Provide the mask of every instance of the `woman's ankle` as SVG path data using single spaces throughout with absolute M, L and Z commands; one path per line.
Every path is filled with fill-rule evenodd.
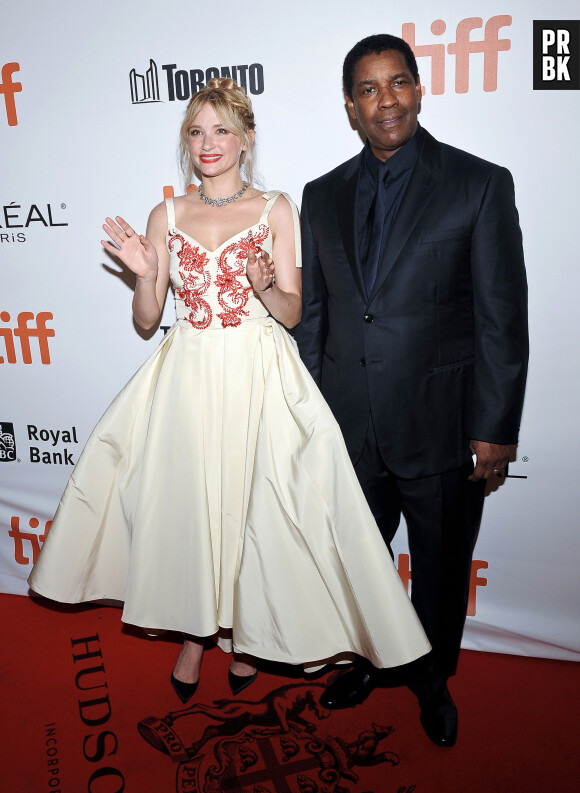
M 182 682 L 190 684 L 198 682 L 204 647 L 203 639 L 196 637 L 187 637 L 184 642 L 174 667 L 173 674 L 176 679 Z
M 256 672 L 256 658 L 253 656 L 241 653 L 235 653 L 234 651 L 232 660 L 229 668 L 232 673 L 240 677 L 251 676 Z

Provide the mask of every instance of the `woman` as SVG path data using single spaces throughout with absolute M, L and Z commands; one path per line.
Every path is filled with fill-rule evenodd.
M 195 693 L 206 636 L 229 650 L 227 631 L 232 632 L 234 654 L 228 679 L 235 694 L 256 679 L 255 657 L 298 664 L 321 665 L 349 652 L 365 656 L 377 667 L 400 665 L 427 653 L 429 646 L 359 487 L 336 422 L 300 360 L 294 343 L 285 330 L 299 322 L 301 306 L 299 232 L 296 208 L 284 193 L 259 191 L 251 186 L 251 161 L 255 134 L 251 102 L 232 80 L 214 79 L 189 102 L 181 132 L 182 159 L 187 176 L 194 170 L 202 177 L 199 189 L 152 209 L 145 238 L 119 217 L 103 226 L 111 241 L 101 243 L 137 275 L 132 311 L 139 325 L 149 329 L 159 322 L 170 278 L 175 294 L 177 321 L 156 350 L 112 403 L 92 434 L 65 491 L 50 532 L 29 580 L 32 590 L 65 603 L 113 597 L 124 602 L 123 620 L 149 629 L 181 630 L 186 637 L 170 679 L 184 703 Z

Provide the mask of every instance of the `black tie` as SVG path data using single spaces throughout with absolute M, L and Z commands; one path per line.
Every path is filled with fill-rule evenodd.
M 383 232 L 387 206 L 385 185 L 389 175 L 389 169 L 383 163 L 377 171 L 377 184 L 376 191 L 365 226 L 363 241 L 361 248 L 364 281 L 367 297 L 371 293 L 377 275 L 381 254 Z

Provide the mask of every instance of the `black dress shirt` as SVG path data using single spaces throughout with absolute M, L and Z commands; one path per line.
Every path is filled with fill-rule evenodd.
M 382 234 L 381 255 L 384 253 L 390 228 L 402 200 L 418 157 L 423 137 L 423 132 L 419 124 L 416 133 L 394 154 L 385 163 L 373 154 L 368 139 L 365 144 L 356 195 L 355 226 L 362 266 L 365 266 L 364 258 L 369 247 L 370 222 L 369 217 L 377 188 L 377 181 L 388 169 L 388 176 L 385 183 L 386 205 Z

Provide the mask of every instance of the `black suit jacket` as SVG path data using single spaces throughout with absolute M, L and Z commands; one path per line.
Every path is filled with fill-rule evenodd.
M 353 463 L 358 459 L 364 444 L 370 411 L 383 458 L 393 474 L 411 478 L 447 471 L 470 461 L 469 439 L 505 444 L 517 442 L 527 368 L 527 289 L 521 237 L 511 174 L 505 169 L 441 143 L 426 132 L 419 157 L 391 231 L 372 293 L 366 298 L 354 227 L 356 189 L 362 154 L 305 186 L 302 208 L 303 262 L 303 316 L 295 332 L 301 356 L 340 423 Z

